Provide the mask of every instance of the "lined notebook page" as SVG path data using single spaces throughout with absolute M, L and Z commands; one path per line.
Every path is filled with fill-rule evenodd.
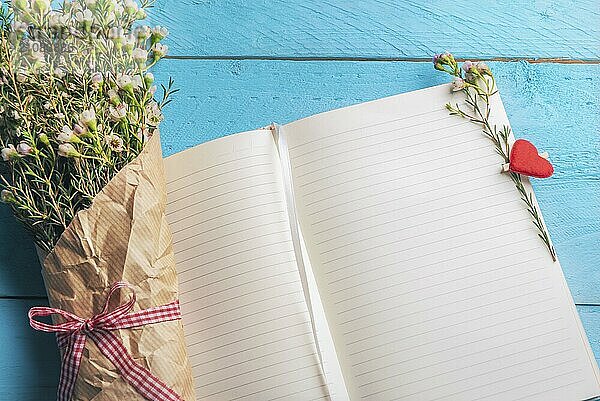
M 314 116 L 285 126 L 288 137 L 299 217 L 351 399 L 432 401 L 583 400 L 600 394 L 597 368 L 558 263 L 553 263 L 509 177 L 500 174 L 501 161 L 479 127 L 458 117 L 449 116 L 443 105 L 451 99 L 449 86 L 441 86 Z M 500 120 L 507 120 L 500 103 L 494 106 Z
M 199 146 L 166 159 L 168 202 L 167 212 L 174 238 L 174 245 L 180 283 L 180 298 L 187 343 L 199 400 L 313 400 L 329 399 L 315 351 L 309 318 L 295 261 L 283 195 L 277 151 L 270 131 L 255 131 L 228 137 Z

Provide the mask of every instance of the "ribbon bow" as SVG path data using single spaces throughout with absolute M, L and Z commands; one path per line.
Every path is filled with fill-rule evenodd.
M 86 339 L 90 338 L 106 358 L 111 361 L 125 380 L 136 389 L 139 394 L 152 401 L 183 401 L 181 397 L 158 378 L 133 360 L 122 343 L 111 331 L 136 327 L 151 324 L 182 319 L 178 300 L 168 304 L 131 313 L 136 301 L 135 291 L 130 285 L 124 282 L 116 282 L 111 287 L 102 312 L 88 319 L 83 319 L 73 314 L 60 309 L 45 307 L 37 307 L 31 308 L 28 315 L 31 327 L 39 331 L 56 333 L 59 347 L 64 349 L 57 397 L 58 401 L 70 401 L 79 369 Z M 123 288 L 129 288 L 132 292 L 129 301 L 109 311 L 109 304 L 115 292 Z M 63 323 L 54 325 L 48 324 L 35 320 L 36 317 L 44 317 L 58 314 L 67 320 Z

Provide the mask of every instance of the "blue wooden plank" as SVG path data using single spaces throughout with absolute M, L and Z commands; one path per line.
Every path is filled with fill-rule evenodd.
M 183 56 L 327 57 L 422 58 L 447 49 L 466 57 L 516 57 L 598 59 L 600 55 L 600 3 L 596 0 L 580 0 L 575 3 L 568 0 L 483 0 L 475 2 L 466 0 L 407 1 L 373 0 L 350 1 L 344 0 L 232 0 L 222 1 L 202 0 L 158 0 L 152 14 L 153 21 L 170 27 L 172 54 Z
M 38 333 L 29 327 L 27 316 L 28 309 L 32 306 L 39 306 L 40 302 L 17 300 L 8 300 L 2 299 L 0 303 L 0 315 L 4 321 L 0 328 L 0 348 L 2 355 L 0 362 L 0 400 L 12 400 L 35 401 L 56 399 L 56 387 L 58 382 L 59 368 L 59 355 L 54 335 L 46 333 Z
M 4 400 L 35 401 L 55 399 L 55 392 L 59 371 L 59 358 L 53 338 L 50 334 L 34 332 L 27 324 L 26 313 L 32 302 L 24 301 L 0 300 L 0 312 L 5 320 L 5 324 L 0 327 L 0 348 L 4 351 L 3 356 L 0 360 L 0 399 Z M 600 307 L 579 307 L 578 310 L 585 328 L 597 360 L 600 362 Z
M 170 73 L 181 90 L 168 110 L 162 131 L 165 154 L 170 154 L 220 136 L 266 125 L 272 121 L 287 122 L 316 113 L 385 96 L 442 83 L 446 77 L 433 71 L 429 63 L 383 62 L 294 62 L 166 60 L 156 72 L 157 79 L 164 81 Z M 550 151 L 557 173 L 552 179 L 535 182 L 537 193 L 575 300 L 580 303 L 600 303 L 600 269 L 600 188 L 600 136 L 597 129 L 600 124 L 597 102 L 600 97 L 600 65 L 531 64 L 521 63 L 491 63 L 497 76 L 507 110 L 517 136 L 530 138 L 542 149 Z M 0 294 L 19 295 L 44 294 L 33 255 L 20 255 L 24 258 L 8 264 L 0 258 Z M 26 241 L 6 241 L 13 238 L 15 229 L 0 226 L 0 243 L 12 249 L 22 249 Z

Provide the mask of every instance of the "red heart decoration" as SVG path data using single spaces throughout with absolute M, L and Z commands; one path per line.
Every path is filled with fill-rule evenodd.
M 509 169 L 513 172 L 537 178 L 546 178 L 552 176 L 554 169 L 550 162 L 540 156 L 536 147 L 530 142 L 519 138 L 512 146 L 510 154 L 510 160 Z

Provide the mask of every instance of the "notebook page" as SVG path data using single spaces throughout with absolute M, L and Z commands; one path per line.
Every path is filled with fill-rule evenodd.
M 600 394 L 596 365 L 558 263 L 553 263 L 509 177 L 499 174 L 501 161 L 479 127 L 456 116 L 449 116 L 443 105 L 451 99 L 449 86 L 445 85 L 314 116 L 285 126 L 288 139 L 299 219 L 351 399 L 432 401 L 583 400 Z M 493 106 L 498 120 L 507 121 L 500 102 Z
M 173 232 L 174 246 L 180 281 L 180 298 L 187 343 L 199 400 L 329 400 L 315 350 L 310 322 L 294 257 L 282 190 L 278 156 L 270 131 L 262 130 L 239 134 L 204 144 L 166 159 L 168 201 L 167 216 Z

